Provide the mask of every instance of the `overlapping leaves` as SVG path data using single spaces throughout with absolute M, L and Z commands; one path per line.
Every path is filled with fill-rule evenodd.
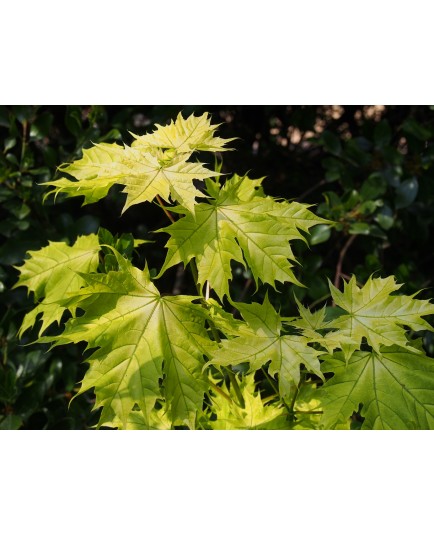
M 300 381 L 300 365 L 304 364 L 305 368 L 323 378 L 318 358 L 319 352 L 307 344 L 311 341 L 303 336 L 297 335 L 286 335 L 281 333 L 282 327 L 280 317 L 266 297 L 263 304 L 254 303 L 250 304 L 236 303 L 236 306 L 241 313 L 251 332 L 231 339 L 222 341 L 222 347 L 212 354 L 211 363 L 215 365 L 234 365 L 242 363 L 249 363 L 251 370 L 256 370 L 270 361 L 269 370 L 271 375 L 278 374 L 280 394 L 283 398 L 287 398 Z
M 205 313 L 203 308 L 193 303 L 194 297 L 184 296 L 174 296 L 162 297 L 151 281 L 147 268 L 143 271 L 133 267 L 129 261 L 116 254 L 119 264 L 119 271 L 106 274 L 81 274 L 87 285 L 76 294 L 76 304 L 84 311 L 83 315 L 68 321 L 62 334 L 54 338 L 42 338 L 41 341 L 54 341 L 56 345 L 86 341 L 88 349 L 98 348 L 88 360 L 89 368 L 82 382 L 80 393 L 95 388 L 96 401 L 95 406 L 103 408 L 99 425 L 116 421 L 126 428 L 131 419 L 130 414 L 137 404 L 146 422 L 152 427 L 151 413 L 157 399 L 164 398 L 168 405 L 170 417 L 173 423 L 194 425 L 196 411 L 201 408 L 206 384 L 202 375 L 203 357 L 214 344 L 208 337 L 204 325 Z
M 204 195 L 196 187 L 192 181 L 217 176 L 217 172 L 209 170 L 200 163 L 187 161 L 194 151 L 222 151 L 229 140 L 213 137 L 217 125 L 211 126 L 208 114 L 199 117 L 191 116 L 185 121 L 180 114 L 177 120 L 166 127 L 159 126 L 155 133 L 136 138 L 131 147 L 102 143 L 83 151 L 82 159 L 60 167 L 61 171 L 72 176 L 74 180 L 63 178 L 45 183 L 46 186 L 53 186 L 54 190 L 48 192 L 55 194 L 62 192 L 69 196 L 85 196 L 84 204 L 93 203 L 106 196 L 114 184 L 124 185 L 123 192 L 127 194 L 123 211 L 136 204 L 154 200 L 157 195 L 166 201 L 176 201 L 193 213 L 196 198 Z
M 213 403 L 212 409 L 217 418 L 215 421 L 210 421 L 211 428 L 221 430 L 238 430 L 242 429 L 257 430 L 277 429 L 288 428 L 287 414 L 285 410 L 282 406 L 275 402 L 265 405 L 259 393 L 255 392 L 254 375 L 247 375 L 241 384 L 240 389 L 246 406 L 242 408 L 226 397 L 218 393 L 214 394 L 212 398 Z M 228 394 L 234 396 L 229 388 Z
M 155 148 L 174 149 L 178 154 L 185 153 L 191 153 L 194 151 L 221 151 L 230 150 L 224 146 L 229 142 L 236 138 L 224 139 L 214 136 L 214 132 L 220 125 L 212 125 L 208 112 L 199 117 L 192 115 L 185 120 L 180 112 L 175 123 L 173 120 L 166 126 L 156 125 L 156 130 L 152 133 L 139 136 L 132 134 L 135 140 L 131 146 L 143 149 Z
M 114 248 L 115 244 L 105 244 L 101 254 L 112 249 L 99 267 L 100 245 L 96 236 L 80 237 L 73 246 L 56 242 L 31 255 L 21 268 L 17 286 L 27 286 L 39 302 L 25 318 L 20 333 L 33 326 L 41 314 L 41 334 L 67 310 L 72 314 L 60 336 L 40 337 L 38 341 L 59 344 L 86 342 L 89 366 L 78 393 L 94 389 L 97 408 L 101 408 L 100 426 L 140 429 L 158 429 L 176 426 L 255 429 L 272 428 L 347 428 L 353 412 L 361 412 L 364 428 L 434 428 L 434 364 L 407 332 L 432 329 L 423 317 L 434 313 L 434 305 L 427 301 L 397 294 L 401 287 L 393 278 L 371 278 L 359 289 L 354 276 L 341 292 L 330 284 L 336 314 L 329 316 L 326 308 L 312 313 L 297 301 L 300 317 L 283 320 L 265 295 L 263 303 L 233 303 L 229 295 L 233 261 L 249 268 L 258 288 L 260 282 L 276 287 L 276 282 L 300 284 L 294 273 L 295 260 L 291 245 L 292 240 L 303 240 L 313 225 L 330 223 L 312 214 L 308 205 L 280 200 L 264 195 L 260 180 L 235 175 L 221 184 L 218 171 L 210 171 L 199 162 L 188 161 L 195 151 L 223 151 L 228 141 L 214 136 L 216 127 L 206 115 L 182 118 L 135 139 L 131 147 L 103 144 L 84 150 L 82 159 L 61 168 L 74 179 L 64 178 L 46 184 L 71 196 L 83 195 L 87 204 L 105 197 L 114 184 L 122 185 L 126 198 L 124 210 L 138 203 L 157 199 L 178 204 L 170 209 L 179 219 L 159 232 L 168 232 L 167 255 L 159 276 L 178 263 L 196 265 L 198 286 L 210 285 L 221 302 L 208 298 L 199 304 L 194 296 L 161 296 L 151 279 L 148 269 L 138 270 Z M 207 367 L 234 367 L 248 362 L 250 369 L 239 384 L 217 386 L 209 380 Z M 273 402 L 266 404 L 255 386 L 254 372 L 260 369 L 274 387 Z M 238 321 L 222 307 L 227 297 L 244 319 Z M 196 188 L 196 179 L 205 180 L 205 192 Z M 234 381 L 233 371 L 225 370 L 229 380 Z

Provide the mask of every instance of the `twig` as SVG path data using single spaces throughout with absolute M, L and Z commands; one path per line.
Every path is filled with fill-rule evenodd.
M 231 403 L 233 403 L 233 400 L 218 386 L 215 383 L 208 379 L 208 382 L 212 389 L 213 389 Z
M 339 288 L 340 279 L 342 275 L 342 269 L 343 261 L 348 250 L 351 245 L 355 239 L 356 239 L 357 235 L 351 235 L 346 242 L 340 252 L 337 265 L 336 268 L 334 282 L 334 287 Z
M 23 163 L 25 155 L 27 140 L 27 134 L 28 124 L 27 120 L 24 120 L 22 124 L 23 132 L 22 142 L 20 160 L 20 171 L 24 170 L 23 169 Z
M 229 366 L 224 368 L 227 374 L 237 397 L 240 406 L 243 410 L 245 407 L 245 402 L 242 394 L 237 380 L 236 375 L 230 368 Z
M 328 182 L 324 179 L 323 179 L 317 183 L 310 188 L 308 189 L 300 195 L 297 199 L 298 202 L 302 201 L 305 198 L 311 193 L 322 186 Z
M 350 281 L 352 277 L 347 274 L 341 273 L 341 277 L 347 281 Z M 362 284 L 356 281 L 356 285 L 360 288 L 364 287 L 363 286 Z
M 295 413 L 294 408 L 297 397 L 299 393 L 301 382 L 296 387 L 294 391 L 294 394 L 288 408 L 289 419 L 292 423 L 294 421 Z
M 253 279 L 252 278 L 248 278 L 245 283 L 244 287 L 238 299 L 239 302 L 243 302 L 248 290 L 251 285 L 253 281 Z M 235 316 L 238 312 L 238 311 L 235 306 L 232 311 L 232 315 Z
M 330 292 L 319 298 L 310 304 L 310 308 L 312 311 L 315 307 L 317 305 L 322 302 L 326 300 L 330 297 Z
M 172 215 L 166 208 L 160 196 L 157 193 L 156 197 L 159 204 L 165 213 L 166 215 L 170 220 L 173 224 L 175 221 L 175 220 Z

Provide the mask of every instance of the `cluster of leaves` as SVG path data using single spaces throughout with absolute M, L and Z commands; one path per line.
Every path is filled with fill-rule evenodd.
M 2 146 L 0 152 L 0 428 L 79 428 L 92 425 L 95 421 L 91 414 L 92 400 L 84 397 L 67 409 L 78 380 L 83 373 L 81 350 L 71 347 L 61 352 L 52 352 L 42 348 L 36 349 L 25 344 L 34 338 L 26 335 L 20 344 L 16 335 L 25 314 L 33 305 L 22 289 L 10 290 L 17 278 L 13 264 L 22 263 L 28 249 L 37 249 L 51 240 L 72 243 L 78 235 L 97 231 L 100 221 L 98 214 L 88 212 L 75 215 L 60 205 L 42 202 L 44 192 L 40 184 L 51 180 L 57 165 L 69 157 L 76 157 L 90 137 L 97 140 L 118 139 L 118 133 L 107 128 L 105 114 L 101 107 L 65 107 L 61 109 L 32 106 L 0 107 L 0 138 Z
M 20 333 L 32 328 L 40 317 L 38 342 L 56 345 L 85 342 L 88 367 L 78 394 L 94 390 L 96 408 L 101 408 L 98 426 L 124 428 L 335 428 L 339 427 L 390 428 L 432 428 L 434 423 L 434 362 L 425 354 L 415 332 L 433 330 L 423 317 L 434 313 L 434 306 L 429 301 L 399 294 L 400 286 L 393 277 L 371 278 L 359 289 L 354 275 L 341 292 L 336 285 L 328 284 L 335 306 L 312 312 L 296 299 L 298 314 L 288 318 L 277 311 L 266 294 L 260 301 L 248 303 L 233 300 L 233 271 L 237 265 L 249 271 L 259 296 L 261 290 L 302 286 L 294 272 L 297 261 L 294 251 L 297 243 L 306 243 L 311 228 L 328 228 L 330 221 L 314 214 L 308 205 L 266 196 L 259 180 L 237 175 L 223 179 L 218 165 L 214 171 L 191 159 L 196 151 L 223 152 L 228 141 L 215 136 L 215 128 L 206 114 L 185 119 L 181 115 L 167 126 L 157 125 L 155 132 L 136 137 L 131 146 L 102 143 L 84 151 L 82 159 L 61 167 L 70 176 L 47 182 L 55 195 L 84 196 L 86 205 L 104 198 L 116 183 L 126 195 L 123 211 L 141 202 L 156 202 L 172 223 L 157 232 L 169 234 L 164 262 L 158 276 L 154 268 L 133 266 L 131 249 L 122 249 L 106 231 L 79 237 L 72 246 L 56 241 L 38 251 L 32 251 L 20 271 L 18 284 L 33 292 L 37 306 L 25 316 Z M 163 295 L 154 283 L 175 265 L 190 266 L 197 295 Z M 59 322 L 64 325 L 63 330 L 46 335 Z M 135 240 L 133 247 L 144 242 Z
M 322 191 L 323 201 L 319 203 L 317 213 L 335 222 L 333 227 L 318 227 L 311 238 L 311 245 L 321 245 L 317 252 L 310 255 L 305 261 L 315 268 L 315 274 L 307 284 L 312 291 L 306 293 L 313 301 L 329 294 L 323 283 L 324 272 L 338 285 L 339 278 L 353 273 L 364 282 L 373 271 L 382 276 L 393 273 L 399 282 L 407 284 L 410 292 L 431 286 L 432 280 L 430 266 L 431 254 L 426 245 L 433 230 L 433 198 L 434 151 L 433 146 L 434 132 L 432 119 L 434 111 L 400 107 L 396 109 L 392 107 L 374 120 L 364 121 L 357 127 L 343 131 L 344 121 L 336 124 L 333 132 L 330 128 L 321 133 L 311 144 L 322 148 L 323 179 L 315 185 Z M 332 249 L 339 263 L 326 269 L 327 256 Z M 426 340 L 427 345 L 431 339 L 430 335 Z
M 384 277 L 392 273 L 410 292 L 432 287 L 432 253 L 428 245 L 434 230 L 434 168 L 433 164 L 434 108 L 427 106 L 280 106 L 228 107 L 225 111 L 212 109 L 227 121 L 225 128 L 228 135 L 237 135 L 243 139 L 235 143 L 238 152 L 226 156 L 223 171 L 234 169 L 244 172 L 252 169 L 260 175 L 268 175 L 267 191 L 276 195 L 318 205 L 317 213 L 335 222 L 334 226 L 316 226 L 308 240 L 314 248 L 309 249 L 300 241 L 294 250 L 301 264 L 306 288 L 295 289 L 297 297 L 309 303 L 318 303 L 330 298 L 327 277 L 337 285 L 342 274 L 346 279 L 353 272 L 360 281 L 366 281 L 372 272 Z M 288 288 L 280 301 L 286 314 L 294 314 L 295 308 L 293 289 Z M 434 346 L 431 334 L 425 334 L 425 345 L 433 356 Z M 248 282 L 249 274 L 240 273 L 238 277 L 241 295 L 243 287 L 243 275 Z

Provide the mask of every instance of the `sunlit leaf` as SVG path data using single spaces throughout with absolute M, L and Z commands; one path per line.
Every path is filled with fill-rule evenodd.
M 412 352 L 418 353 L 409 343 L 404 325 L 416 331 L 434 329 L 421 317 L 427 315 L 434 314 L 434 305 L 427 300 L 414 299 L 414 296 L 396 295 L 391 295 L 403 286 L 396 283 L 394 277 L 390 276 L 386 278 L 370 278 L 362 288 L 357 287 L 354 275 L 348 283 L 344 282 L 344 288 L 343 293 L 330 284 L 331 294 L 336 305 L 346 312 L 332 321 L 328 326 L 339 331 L 330 333 L 327 337 L 336 340 L 343 337 L 352 342 L 347 348 L 341 346 L 349 359 L 354 350 L 359 349 L 364 339 L 379 354 L 380 345 L 389 346 L 398 345 Z
M 54 339 L 47 337 L 39 340 L 59 344 L 76 343 L 86 340 L 88 349 L 99 348 L 88 358 L 89 368 L 82 382 L 80 393 L 94 387 L 96 398 L 95 406 L 103 408 L 99 425 L 111 423 L 115 417 L 119 418 L 123 427 L 127 425 L 130 413 L 137 403 L 146 420 L 153 409 L 157 399 L 164 397 L 168 405 L 170 417 L 175 424 L 188 424 L 193 427 L 197 410 L 201 408 L 206 385 L 202 375 L 203 355 L 215 345 L 208 337 L 204 326 L 205 312 L 201 306 L 191 303 L 194 297 L 184 296 L 162 296 L 151 282 L 147 268 L 143 271 L 132 266 L 129 261 L 117 254 L 120 271 L 104 274 L 94 274 L 83 276 L 88 285 L 78 293 L 77 299 L 84 314 L 67 322 L 64 332 Z
M 130 412 L 125 423 L 116 415 L 111 422 L 107 421 L 103 425 L 114 428 L 124 428 L 130 430 L 170 430 L 172 427 L 172 423 L 165 408 L 156 409 L 154 408 L 146 415 L 139 409 Z
M 269 371 L 271 375 L 278 375 L 280 392 L 282 397 L 286 398 L 291 394 L 292 390 L 300 381 L 300 365 L 322 377 L 318 358 L 319 352 L 308 345 L 309 340 L 303 336 L 295 335 L 281 335 L 281 319 L 266 297 L 263 304 L 254 303 L 250 304 L 236 303 L 236 306 L 252 331 L 250 335 L 242 335 L 229 340 L 223 340 L 221 348 L 213 352 L 211 361 L 212 365 L 234 365 L 242 363 L 249 363 L 251 370 L 256 370 L 269 362 Z
M 123 211 L 136 204 L 153 200 L 158 196 L 168 202 L 175 201 L 193 212 L 196 198 L 205 195 L 194 185 L 193 180 L 201 180 L 219 175 L 219 173 L 209 170 L 199 162 L 187 162 L 194 150 L 224 150 L 223 145 L 229 141 L 212 137 L 218 125 L 212 126 L 206 113 L 200 117 L 192 116 L 185 121 L 180 114 L 177 121 L 166 127 L 159 127 L 155 133 L 136 138 L 131 147 L 114 144 L 100 143 L 89 149 L 84 149 L 82 158 L 70 164 L 63 164 L 60 170 L 74 178 L 63 178 L 43 184 L 55 187 L 46 195 L 63 193 L 70 197 L 77 196 L 85 196 L 84 204 L 93 203 L 106 196 L 114 184 L 124 185 L 123 192 L 127 195 Z
M 168 252 L 160 276 L 169 268 L 181 262 L 187 264 L 191 259 L 195 259 L 199 275 L 198 282 L 203 286 L 207 280 L 220 298 L 229 294 L 229 283 L 232 278 L 231 260 L 249 267 L 257 284 L 259 280 L 275 287 L 276 281 L 300 284 L 294 274 L 293 267 L 295 260 L 290 244 L 291 239 L 305 240 L 301 232 L 325 220 L 315 216 L 308 210 L 308 206 L 297 203 L 279 202 L 270 197 L 265 197 L 257 190 L 259 181 L 253 181 L 246 177 L 233 176 L 219 191 L 214 188 L 214 198 L 208 203 L 196 204 L 194 216 L 184 209 L 178 211 L 185 216 L 161 231 L 169 233 L 171 237 L 167 244 Z M 211 186 L 208 190 L 210 194 L 214 187 L 210 181 Z
M 131 146 L 144 149 L 153 148 L 174 149 L 178 154 L 185 153 L 191 153 L 194 151 L 221 151 L 232 150 L 223 146 L 237 138 L 224 139 L 214 136 L 214 132 L 220 125 L 211 125 L 211 120 L 207 112 L 199 117 L 192 115 L 185 120 L 179 112 L 176 122 L 172 121 L 166 126 L 156 125 L 157 129 L 153 133 L 140 136 L 132 134 L 135 140 Z
M 16 267 L 20 272 L 19 280 L 14 287 L 25 286 L 34 293 L 36 300 L 40 300 L 34 309 L 27 313 L 20 329 L 20 334 L 33 326 L 40 313 L 42 322 L 39 334 L 43 333 L 53 322 L 59 322 L 64 311 L 70 307 L 69 301 L 84 283 L 80 273 L 89 273 L 95 271 L 98 265 L 98 253 L 100 249 L 98 237 L 93 234 L 78 238 L 72 247 L 63 242 L 50 242 L 49 245 L 37 251 L 29 251 L 30 257 L 22 266 Z
M 216 416 L 216 420 L 210 420 L 209 422 L 212 428 L 218 430 L 276 430 L 289 428 L 286 409 L 281 405 L 274 403 L 264 404 L 260 394 L 255 391 L 254 375 L 250 374 L 245 376 L 240 386 L 240 389 L 246 406 L 242 408 L 234 402 L 229 401 L 227 398 L 217 393 L 212 396 L 212 403 L 213 412 Z M 228 392 L 235 400 L 235 394 L 230 390 Z
M 371 429 L 432 429 L 434 425 L 434 360 L 422 355 L 415 355 L 407 349 L 396 346 L 380 347 L 380 352 L 355 352 L 347 364 L 342 354 L 336 354 L 325 362 L 322 368 L 324 372 L 330 372 L 334 374 L 317 393 L 323 413 L 321 425 L 326 428 L 333 428 L 338 423 L 347 421 L 362 403 L 361 414 L 365 419 L 362 428 Z

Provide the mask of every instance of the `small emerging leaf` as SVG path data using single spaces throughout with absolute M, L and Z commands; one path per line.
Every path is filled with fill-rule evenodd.
M 245 376 L 240 388 L 245 404 L 245 408 L 243 408 L 219 394 L 213 395 L 212 399 L 213 403 L 212 407 L 217 419 L 209 422 L 213 429 L 222 430 L 276 430 L 288 428 L 288 422 L 285 408 L 275 403 L 264 405 L 259 393 L 255 393 L 254 375 L 250 374 Z

